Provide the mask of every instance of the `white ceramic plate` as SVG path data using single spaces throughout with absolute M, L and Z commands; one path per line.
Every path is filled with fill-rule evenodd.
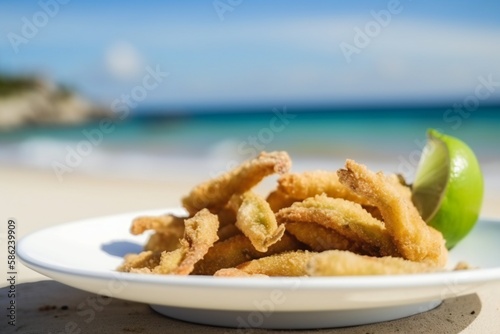
M 131 220 L 138 215 L 155 215 L 167 212 L 182 214 L 180 208 L 145 212 L 139 212 L 78 221 L 45 229 L 26 236 L 18 243 L 18 255 L 27 266 L 45 275 L 70 286 L 98 294 L 149 304 L 160 313 L 178 319 L 205 324 L 232 327 L 289 328 L 293 329 L 334 327 L 358 325 L 396 319 L 426 311 L 438 306 L 443 299 L 472 293 L 477 287 L 500 279 L 500 222 L 481 220 L 470 235 L 450 253 L 449 267 L 453 267 L 459 261 L 466 261 L 480 269 L 465 271 L 412 275 L 317 278 L 223 278 L 196 276 L 145 275 L 115 272 L 115 268 L 121 263 L 123 254 L 139 251 L 148 236 L 130 236 L 129 229 Z

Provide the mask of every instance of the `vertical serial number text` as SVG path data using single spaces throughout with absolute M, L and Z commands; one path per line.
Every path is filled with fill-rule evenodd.
M 16 223 L 15 219 L 10 218 L 12 219 L 8 219 L 7 226 L 7 264 L 6 279 L 8 283 L 7 296 L 8 300 L 8 304 L 6 309 L 7 313 L 6 315 L 8 324 L 12 326 L 16 326 L 16 288 L 17 274 L 16 241 L 17 236 L 16 233 Z

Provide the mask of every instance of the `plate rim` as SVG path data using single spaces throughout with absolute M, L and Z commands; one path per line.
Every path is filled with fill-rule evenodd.
M 454 284 L 480 284 L 500 279 L 500 267 L 488 268 L 480 268 L 471 270 L 416 274 L 390 275 L 379 275 L 328 277 L 247 277 L 236 278 L 190 275 L 186 276 L 162 275 L 148 275 L 133 273 L 126 273 L 109 270 L 111 271 L 81 269 L 70 267 L 64 265 L 44 264 L 26 252 L 26 245 L 32 239 L 43 233 L 47 233 L 54 229 L 59 229 L 82 224 L 86 224 L 98 220 L 117 219 L 134 216 L 167 213 L 184 214 L 185 210 L 180 207 L 169 207 L 167 208 L 137 211 L 93 217 L 71 221 L 35 230 L 22 237 L 17 243 L 16 252 L 22 262 L 28 267 L 49 277 L 45 272 L 53 272 L 65 275 L 83 277 L 90 279 L 118 279 L 131 283 L 144 283 L 156 285 L 162 285 L 168 283 L 176 286 L 195 287 L 202 285 L 209 288 L 246 289 L 263 289 L 286 288 L 287 284 L 291 286 L 300 282 L 300 290 L 307 290 L 324 289 L 345 290 L 412 288 L 425 288 L 447 283 L 452 279 Z M 487 217 L 480 217 L 477 223 L 490 224 L 500 224 L 500 219 L 494 219 Z

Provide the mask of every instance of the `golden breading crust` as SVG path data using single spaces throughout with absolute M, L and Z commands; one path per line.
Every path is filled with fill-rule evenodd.
M 365 256 L 345 251 L 332 250 L 316 254 L 312 256 L 307 265 L 307 274 L 311 276 L 348 276 L 371 275 L 384 275 L 407 274 L 434 272 L 440 269 L 436 267 L 423 262 L 414 262 L 396 257 L 383 257 L 379 258 L 375 257 Z
M 265 177 L 275 173 L 282 174 L 288 172 L 291 167 L 291 161 L 289 155 L 285 152 L 263 152 L 257 157 L 242 164 L 238 167 L 216 178 L 212 179 L 197 186 L 185 197 L 182 200 L 183 205 L 190 214 L 194 214 L 203 208 L 207 208 L 212 212 L 216 212 L 223 208 L 225 205 L 234 194 L 241 194 L 251 189 L 261 181 Z
M 376 219 L 359 205 L 360 204 L 337 198 L 330 198 L 323 194 L 307 199 L 302 202 L 295 203 L 290 207 L 281 210 L 275 215 L 280 223 L 296 222 L 311 223 L 316 223 L 333 230 L 354 243 L 354 247 L 359 246 L 365 254 L 376 256 L 399 256 L 398 252 L 385 228 L 384 223 Z
M 241 195 L 241 202 L 237 214 L 236 226 L 248 237 L 257 251 L 266 252 L 270 246 L 274 244 L 281 239 L 285 231 L 285 226 L 282 225 L 278 226 L 275 216 L 268 203 L 261 197 L 250 191 Z
M 163 252 L 158 266 L 153 269 L 153 273 L 169 274 L 186 275 L 190 274 L 193 270 L 196 263 L 203 258 L 208 251 L 218 239 L 217 233 L 219 226 L 218 217 L 207 210 L 207 209 L 203 209 L 196 214 L 191 218 L 185 220 L 185 231 L 184 238 L 180 241 L 181 247 L 171 252 Z
M 325 194 L 329 197 L 345 199 L 359 204 L 368 205 L 370 204 L 366 198 L 360 196 L 344 185 L 339 180 L 336 171 L 329 171 L 318 170 L 314 171 L 309 171 L 301 173 L 291 173 L 282 175 L 278 180 L 278 191 L 289 196 L 299 201 L 318 195 Z
M 352 160 L 347 160 L 345 169 L 338 170 L 339 180 L 353 191 L 366 198 L 372 203 L 377 206 L 383 218 L 388 232 L 402 256 L 406 259 L 418 262 L 427 262 L 440 267 L 445 265 L 447 258 L 447 252 L 442 234 L 425 223 L 403 188 L 397 186 L 381 172 L 375 173 L 368 170 L 364 165 L 358 164 Z
M 196 264 L 192 274 L 199 275 L 212 275 L 220 269 L 235 267 L 242 263 L 267 256 L 293 250 L 304 249 L 306 246 L 299 242 L 293 237 L 285 233 L 281 239 L 275 244 L 269 247 L 268 251 L 263 253 L 256 250 L 248 238 L 241 234 L 230 238 L 224 241 L 218 242 L 209 250 L 203 259 Z

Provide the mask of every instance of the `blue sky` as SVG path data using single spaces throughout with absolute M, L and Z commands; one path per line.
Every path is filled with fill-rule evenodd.
M 480 76 L 500 81 L 500 1 L 358 1 L 338 3 L 331 1 L 252 1 L 248 0 L 194 1 L 70 1 L 44 0 L 30 2 L 6 1 L 0 2 L 0 71 L 11 73 L 36 73 L 76 88 L 86 96 L 104 103 L 109 103 L 142 83 L 148 67 L 160 69 L 170 74 L 163 82 L 149 92 L 142 105 L 184 106 L 213 104 L 286 103 L 327 103 L 340 104 L 451 101 L 461 100 L 473 93 Z M 26 20 L 34 24 L 36 19 L 43 20 L 44 12 L 48 18 L 26 42 L 13 47 L 13 36 L 24 36 L 22 30 Z M 356 53 L 346 54 L 346 45 L 355 47 Z M 369 37 L 360 43 L 359 30 Z M 54 10 L 52 18 L 44 7 Z M 491 98 L 500 97 L 500 88 Z

